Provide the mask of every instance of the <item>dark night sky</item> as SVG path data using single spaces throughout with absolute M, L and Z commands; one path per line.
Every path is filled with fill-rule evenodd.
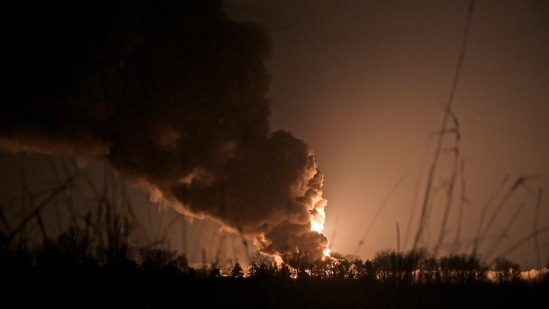
M 252 20 L 264 26 L 270 38 L 270 56 L 264 60 L 271 79 L 267 89 L 260 84 L 249 100 L 261 100 L 261 90 L 270 104 L 270 116 L 265 119 L 273 130 L 281 129 L 289 131 L 312 148 L 324 178 L 323 195 L 328 201 L 324 234 L 329 238 L 332 251 L 372 258 L 377 250 L 397 247 L 396 224 L 400 227 L 401 250 L 411 249 L 418 225 L 429 165 L 433 159 L 435 145 L 455 73 L 470 1 L 267 1 L 227 0 L 224 5 L 227 15 L 237 20 Z M 479 250 L 481 256 L 492 250 L 492 259 L 532 232 L 534 223 L 540 228 L 549 225 L 549 206 L 547 202 L 549 163 L 549 6 L 544 0 L 520 1 L 476 0 L 464 60 L 451 109 L 459 122 L 459 162 L 465 162 L 456 182 L 454 198 L 439 255 L 459 251 L 469 253 L 484 208 L 486 224 L 503 198 L 521 176 L 540 176 L 521 183 L 502 207 Z M 433 202 L 420 245 L 433 250 L 439 238 L 445 203 L 444 198 L 454 157 L 452 151 L 445 151 L 442 156 L 433 184 L 434 192 Z M 19 164 L 27 165 L 28 178 L 41 169 L 48 170 L 45 158 L 18 154 L 2 153 L 3 181 L 16 187 Z M 213 242 L 214 224 L 204 225 L 199 219 L 189 229 L 188 247 L 209 247 Z M 525 268 L 537 266 L 533 239 L 529 239 L 507 255 Z M 125 128 L 111 123 L 99 127 L 103 110 L 94 109 L 94 125 L 87 128 L 117 142 L 125 133 Z M 141 171 L 158 184 L 171 183 L 160 174 L 164 169 L 142 169 L 109 155 L 113 164 L 133 176 Z M 225 75 L 248 81 L 249 75 L 231 74 L 237 65 L 227 67 L 211 85 L 225 87 Z M 549 260 L 549 233 L 539 234 L 542 264 Z M 79 155 L 93 147 L 102 156 L 101 140 L 91 138 L 88 145 L 73 150 Z M 255 67 L 257 63 L 243 56 L 229 60 Z M 143 216 L 148 220 L 157 214 L 150 205 L 144 205 Z M 446 134 L 444 149 L 454 147 L 455 134 Z M 485 206 L 507 175 L 509 177 L 492 204 Z M 150 145 L 145 142 L 117 151 L 126 156 L 128 150 Z M 253 122 L 255 133 L 261 139 L 263 123 Z M 144 193 L 131 189 L 136 199 L 146 204 Z M 186 97 L 176 92 L 162 93 L 163 98 Z M 188 105 L 175 108 L 174 115 L 183 115 Z M 139 128 L 146 131 L 149 125 L 157 127 L 159 122 L 152 120 Z M 176 77 L 190 80 L 193 74 L 177 72 Z M 169 109 L 157 115 L 161 120 L 173 113 Z M 79 131 L 62 141 L 77 140 Z M 543 194 L 538 213 L 536 209 L 539 192 Z M 462 220 L 457 219 L 464 198 Z M 13 189 L 5 189 L 4 196 L 13 195 Z M 257 66 L 256 77 L 261 78 L 261 66 Z M 203 158 L 186 153 L 190 160 Z M 91 84 L 76 84 L 93 90 Z M 217 165 L 211 157 L 205 164 Z M 258 55 L 263 53 L 259 37 Z M 199 127 L 200 120 L 188 120 Z M 454 243 L 458 230 L 460 242 Z M 166 143 L 172 141 L 166 132 Z M 87 167 L 93 173 L 94 163 Z M 140 112 L 129 116 L 141 117 Z M 204 136 L 218 136 L 216 132 Z

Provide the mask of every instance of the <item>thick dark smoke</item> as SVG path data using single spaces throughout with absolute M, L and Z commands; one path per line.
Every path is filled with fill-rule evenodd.
M 222 1 L 143 1 L 19 1 L 11 9 L 3 8 L 2 24 L 3 56 L 1 60 L 4 84 L 1 94 L 0 146 L 8 150 L 70 155 L 81 161 L 107 159 L 119 173 L 159 195 L 184 214 L 212 218 L 254 239 L 263 252 L 281 254 L 293 250 L 307 251 L 315 257 L 321 257 L 328 240 L 321 234 L 311 231 L 311 216 L 323 211 L 326 202 L 322 197 L 322 176 L 318 170 L 313 152 L 304 142 L 283 131 L 271 132 L 269 125 L 269 102 L 266 97 L 270 79 L 264 64 L 270 53 L 269 37 L 260 25 L 233 21 L 224 15 Z

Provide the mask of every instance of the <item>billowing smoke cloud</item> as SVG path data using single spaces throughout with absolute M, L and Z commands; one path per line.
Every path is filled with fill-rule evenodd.
M 283 131 L 271 132 L 269 125 L 269 103 L 266 97 L 270 79 L 264 64 L 270 53 L 269 37 L 259 25 L 233 21 L 224 15 L 222 1 L 168 1 L 160 5 L 152 1 L 20 1 L 12 8 L 3 10 L 2 32 L 4 55 L 1 61 L 5 84 L 1 93 L 0 146 L 9 150 L 71 155 L 80 160 L 107 159 L 118 172 L 171 202 L 176 209 L 187 215 L 212 218 L 232 229 L 255 239 L 260 249 L 269 253 L 283 253 L 294 250 L 305 251 L 318 258 L 327 246 L 327 238 L 311 229 L 311 218 L 315 215 L 323 223 L 322 174 L 318 170 L 313 152 L 304 142 Z

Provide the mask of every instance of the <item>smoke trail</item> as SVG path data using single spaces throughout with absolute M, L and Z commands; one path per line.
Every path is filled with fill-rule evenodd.
M 268 120 L 270 109 L 266 95 L 271 77 L 263 64 L 270 54 L 270 41 L 264 29 L 256 24 L 233 21 L 223 14 L 223 1 L 197 1 L 158 3 L 151 1 L 55 1 L 21 1 L 2 13 L 2 36 L 7 43 L 1 62 L 6 82 L 0 96 L 3 102 L 0 115 L 0 147 L 13 152 L 28 151 L 50 154 L 71 155 L 81 161 L 105 159 L 122 175 L 139 183 L 184 214 L 215 219 L 229 228 L 254 238 L 260 249 L 269 253 L 283 253 L 289 250 L 309 251 L 313 257 L 320 257 L 327 246 L 327 237 L 311 230 L 311 216 L 326 207 L 326 200 L 322 198 L 322 179 L 312 150 L 302 141 L 285 131 L 271 132 Z

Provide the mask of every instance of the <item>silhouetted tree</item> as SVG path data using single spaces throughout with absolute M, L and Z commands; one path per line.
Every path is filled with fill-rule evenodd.
M 331 277 L 337 279 L 344 279 L 349 278 L 349 272 L 351 265 L 351 263 L 344 257 L 341 254 L 337 253 L 332 253 L 329 259 L 331 267 Z
M 248 270 L 248 275 L 251 277 L 262 277 L 260 278 L 274 277 L 277 270 L 276 262 L 272 256 L 264 254 L 258 251 L 251 255 L 251 263 Z
M 423 259 L 425 259 L 426 255 L 425 251 L 417 250 L 412 250 L 403 255 L 400 266 L 399 267 L 402 273 L 402 281 L 410 284 L 414 282 L 416 278 L 415 277 L 415 273 L 419 271 L 419 268 Z
M 401 281 L 404 271 L 403 267 L 404 263 L 404 258 L 403 254 L 397 252 L 391 249 L 387 249 L 385 250 L 381 250 L 376 253 L 373 261 L 373 265 L 376 272 L 377 279 L 383 282 L 392 282 Z
M 496 281 L 500 283 L 509 283 L 516 282 L 520 280 L 520 274 L 521 272 L 519 264 L 508 259 L 503 257 L 498 257 L 500 258 L 496 258 L 492 264 L 492 270 L 495 271 L 496 277 Z
M 289 265 L 285 263 L 281 263 L 281 265 L 280 265 L 275 273 L 275 275 L 277 278 L 284 279 L 290 279 L 292 275 L 292 272 Z
M 296 269 L 296 279 L 305 279 L 310 277 L 310 272 L 313 267 L 313 262 L 310 257 L 308 253 L 300 251 L 291 252 L 286 254 L 283 258 L 292 268 Z
M 364 269 L 366 274 L 365 278 L 367 282 L 372 282 L 376 280 L 376 273 L 374 265 L 374 263 L 368 259 L 364 262 Z
M 140 267 L 145 270 L 154 271 L 177 273 L 182 274 L 186 274 L 189 268 L 188 261 L 185 255 L 180 255 L 175 251 L 171 251 L 166 249 L 156 248 L 142 248 L 138 250 L 141 260 Z
M 439 261 L 442 282 L 455 283 L 465 283 L 475 281 L 483 280 L 486 272 L 480 264 L 480 260 L 476 256 L 463 254 L 459 255 L 452 255 L 441 257 Z
M 139 255 L 141 260 L 140 267 L 146 270 L 164 270 L 169 267 L 170 263 L 175 257 L 175 252 L 157 248 L 139 248 Z
M 351 265 L 349 269 L 349 278 L 354 279 L 360 279 L 365 277 L 366 275 L 365 266 L 364 261 L 357 257 L 358 258 L 353 258 L 351 261 Z
M 177 254 L 175 258 L 172 262 L 171 265 L 177 269 L 182 273 L 187 274 L 189 273 L 190 268 L 187 256 L 184 254 Z
M 333 260 L 330 258 L 327 258 L 323 259 L 318 259 L 314 261 L 312 267 L 311 272 L 311 276 L 316 278 L 323 279 L 328 278 L 333 276 Z
M 231 277 L 236 278 L 240 278 L 244 276 L 244 273 L 242 268 L 240 264 L 237 261 L 234 266 L 231 272 Z
M 425 253 L 421 259 L 420 259 L 418 267 L 419 270 L 418 281 L 424 283 L 440 282 L 441 279 L 438 259 Z
M 107 266 L 117 268 L 136 268 L 137 264 L 135 259 L 137 250 L 135 246 L 130 245 L 129 241 L 129 237 L 131 230 L 127 220 L 115 215 L 113 219 L 108 221 L 107 227 L 107 243 L 106 247 L 100 247 L 99 250 L 104 260 L 104 264 Z
M 42 267 L 47 267 L 61 269 L 69 269 L 82 268 L 90 266 L 94 266 L 98 263 L 96 259 L 92 254 L 92 240 L 88 232 L 76 226 L 70 226 L 67 231 L 60 234 L 56 239 L 46 241 L 39 249 L 37 253 L 37 266 Z

